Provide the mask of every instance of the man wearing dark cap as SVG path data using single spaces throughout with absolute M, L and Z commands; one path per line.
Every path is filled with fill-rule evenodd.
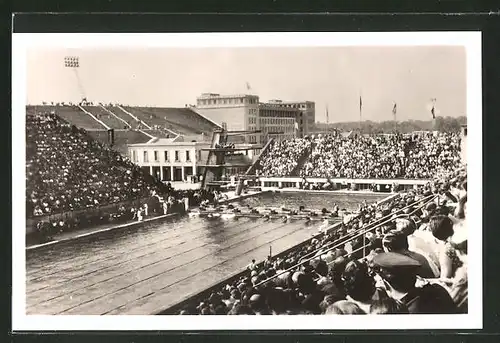
M 401 254 L 406 256 L 412 258 L 420 263 L 420 266 L 417 271 L 417 275 L 423 278 L 436 278 L 440 275 L 432 269 L 426 257 L 423 255 L 414 251 L 410 251 L 409 248 L 407 236 L 401 231 L 391 231 L 384 236 L 382 240 L 382 244 L 385 252 L 393 252 Z
M 383 280 L 388 292 L 391 297 L 407 306 L 410 314 L 451 314 L 456 313 L 456 307 L 447 291 L 442 287 L 436 284 L 427 284 L 420 288 L 415 287 L 417 271 L 421 266 L 419 262 L 407 256 L 392 252 L 377 254 L 373 259 L 373 264 L 378 274 Z

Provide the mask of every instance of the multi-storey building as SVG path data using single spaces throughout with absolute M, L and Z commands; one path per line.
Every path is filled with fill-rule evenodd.
M 259 103 L 259 120 L 262 133 L 261 138 L 261 143 L 263 143 L 272 137 L 279 139 L 290 139 L 298 136 L 298 123 L 301 113 L 298 109 L 284 106 L 280 101 L 273 100 L 267 103 Z
M 212 93 L 203 93 L 197 100 L 197 106 L 194 110 L 230 131 L 256 131 L 260 130 L 258 116 L 259 97 L 254 95 L 223 95 Z M 259 133 L 247 135 L 248 143 L 256 143 L 260 141 Z
M 298 129 L 297 136 L 302 137 L 306 135 L 315 130 L 315 102 L 309 101 L 285 101 L 277 100 L 285 107 L 293 108 L 299 110 L 299 116 L 297 121 L 298 125 Z
M 258 133 L 247 135 L 247 143 L 263 143 L 272 136 L 276 138 L 281 138 L 302 137 L 314 129 L 315 115 L 315 103 L 310 101 L 296 102 L 292 101 L 272 100 L 266 103 L 259 103 L 259 97 L 255 95 L 222 95 L 215 93 L 203 93 L 197 100 L 197 106 L 193 110 L 206 117 L 230 131 L 262 131 Z

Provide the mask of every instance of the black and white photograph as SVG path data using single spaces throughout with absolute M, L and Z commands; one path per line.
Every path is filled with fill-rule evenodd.
M 461 329 L 482 328 L 482 256 L 481 36 L 479 32 L 365 33 L 34 34 L 13 34 L 13 251 L 13 328 L 42 330 L 343 329 Z

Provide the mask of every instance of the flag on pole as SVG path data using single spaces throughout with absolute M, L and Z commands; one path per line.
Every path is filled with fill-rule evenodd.
M 398 104 L 394 103 L 392 111 L 394 118 L 396 118 L 397 109 L 397 105 Z
M 247 82 L 246 83 L 246 88 L 247 90 L 251 90 L 250 84 Z
M 329 119 L 328 104 L 326 107 L 326 119 L 327 125 L 329 123 Z
M 361 126 L 362 114 L 362 98 L 360 94 L 359 101 L 359 130 L 361 130 Z
M 431 110 L 432 118 L 435 119 L 435 106 L 433 105 Z

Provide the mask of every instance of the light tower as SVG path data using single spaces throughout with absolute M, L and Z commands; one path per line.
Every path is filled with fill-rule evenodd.
M 71 68 L 73 71 L 75 75 L 80 94 L 82 100 L 86 100 L 86 97 L 84 88 L 82 84 L 81 79 L 79 75 L 78 70 L 80 66 L 79 61 L 79 57 L 77 56 L 65 56 L 64 59 L 64 64 L 66 68 Z

